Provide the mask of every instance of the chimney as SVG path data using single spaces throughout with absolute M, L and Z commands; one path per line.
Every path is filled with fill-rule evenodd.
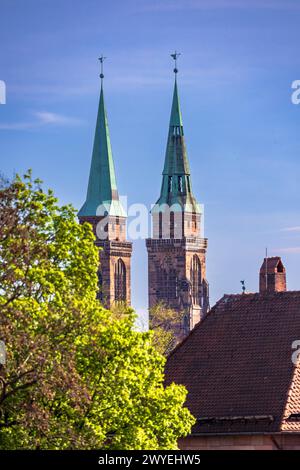
M 259 289 L 260 293 L 269 293 L 286 291 L 286 271 L 284 267 L 280 257 L 268 257 L 263 259 L 264 260 L 262 265 L 260 269 L 259 284 Z

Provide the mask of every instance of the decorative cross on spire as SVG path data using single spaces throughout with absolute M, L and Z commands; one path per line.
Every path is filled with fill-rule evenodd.
M 101 66 L 101 74 L 100 72 L 101 84 L 102 84 L 104 76 L 103 69 L 103 64 L 104 60 L 108 57 L 104 57 L 102 53 L 101 57 L 99 57 L 99 59 Z
M 171 56 L 173 59 L 175 63 L 175 68 L 173 70 L 175 74 L 175 78 L 177 73 L 178 73 L 177 64 L 177 59 L 181 54 L 182 53 L 178 53 L 176 50 L 172 55 L 171 53 Z

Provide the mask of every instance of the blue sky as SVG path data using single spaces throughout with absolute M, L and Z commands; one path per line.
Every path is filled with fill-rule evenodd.
M 241 292 L 240 280 L 245 278 L 247 290 L 258 291 L 258 271 L 267 245 L 270 255 L 281 255 L 286 266 L 289 289 L 299 289 L 300 253 L 300 139 L 300 107 L 291 103 L 291 83 L 300 77 L 299 33 L 300 5 L 299 0 L 110 0 L 50 0 L 0 0 L 0 78 L 7 84 L 7 105 L 0 105 L 0 148 L 1 170 L 8 177 L 32 167 L 34 174 L 43 179 L 46 186 L 52 187 L 62 203 L 71 201 L 77 209 L 84 202 L 86 190 L 99 93 L 99 65 L 97 59 L 102 52 L 108 57 L 105 66 L 105 94 L 115 163 L 120 194 L 128 195 L 129 203 L 141 202 L 150 207 L 159 194 L 172 94 L 173 80 L 170 53 L 176 49 L 181 52 L 179 63 L 179 89 L 194 191 L 199 201 L 205 205 L 205 234 L 209 240 L 207 259 L 207 275 L 210 285 L 212 304 L 225 293 Z M 134 242 L 132 288 L 133 304 L 139 312 L 147 309 L 147 260 L 144 240 Z

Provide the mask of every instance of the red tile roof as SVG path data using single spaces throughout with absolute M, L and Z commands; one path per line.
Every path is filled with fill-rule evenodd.
M 292 362 L 292 343 L 296 340 L 300 340 L 300 292 L 287 291 L 268 294 L 257 294 L 225 295 L 170 355 L 166 367 L 166 383 L 174 382 L 184 384 L 188 390 L 187 405 L 198 421 L 192 433 L 223 433 L 300 431 L 300 422 L 289 416 L 300 412 L 300 370 Z

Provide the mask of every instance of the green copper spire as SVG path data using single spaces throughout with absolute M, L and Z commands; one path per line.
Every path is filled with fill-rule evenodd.
M 182 118 L 178 93 L 177 81 L 175 77 L 172 107 L 171 112 L 167 146 L 163 174 L 171 176 L 180 175 L 189 175 L 190 173 L 185 144 L 183 126 Z
M 87 193 L 86 200 L 79 212 L 77 216 L 88 216 L 103 215 L 105 212 L 110 215 L 126 217 L 125 212 L 119 200 L 112 152 L 110 138 L 107 116 L 104 102 L 103 83 L 103 70 L 101 67 L 101 88 L 99 105 L 95 133 L 92 157 Z M 100 58 L 101 66 L 104 60 L 103 56 Z
M 177 81 L 175 76 L 175 82 L 173 96 L 172 108 L 171 112 L 170 121 L 170 127 L 175 127 L 173 126 L 182 127 L 183 125 L 179 99 L 178 92 Z
M 176 78 L 178 71 L 176 61 L 178 53 L 171 55 L 175 61 L 175 69 L 174 67 L 175 79 L 172 106 L 169 127 L 168 137 L 163 174 L 163 178 L 160 197 L 156 204 L 158 205 L 166 204 L 170 206 L 174 205 L 178 205 L 179 210 L 184 210 L 190 212 L 200 212 L 200 208 L 192 192 L 191 184 L 190 171 L 185 142 L 182 117 L 181 113 L 177 82 Z M 159 210 L 158 206 L 155 210 Z

